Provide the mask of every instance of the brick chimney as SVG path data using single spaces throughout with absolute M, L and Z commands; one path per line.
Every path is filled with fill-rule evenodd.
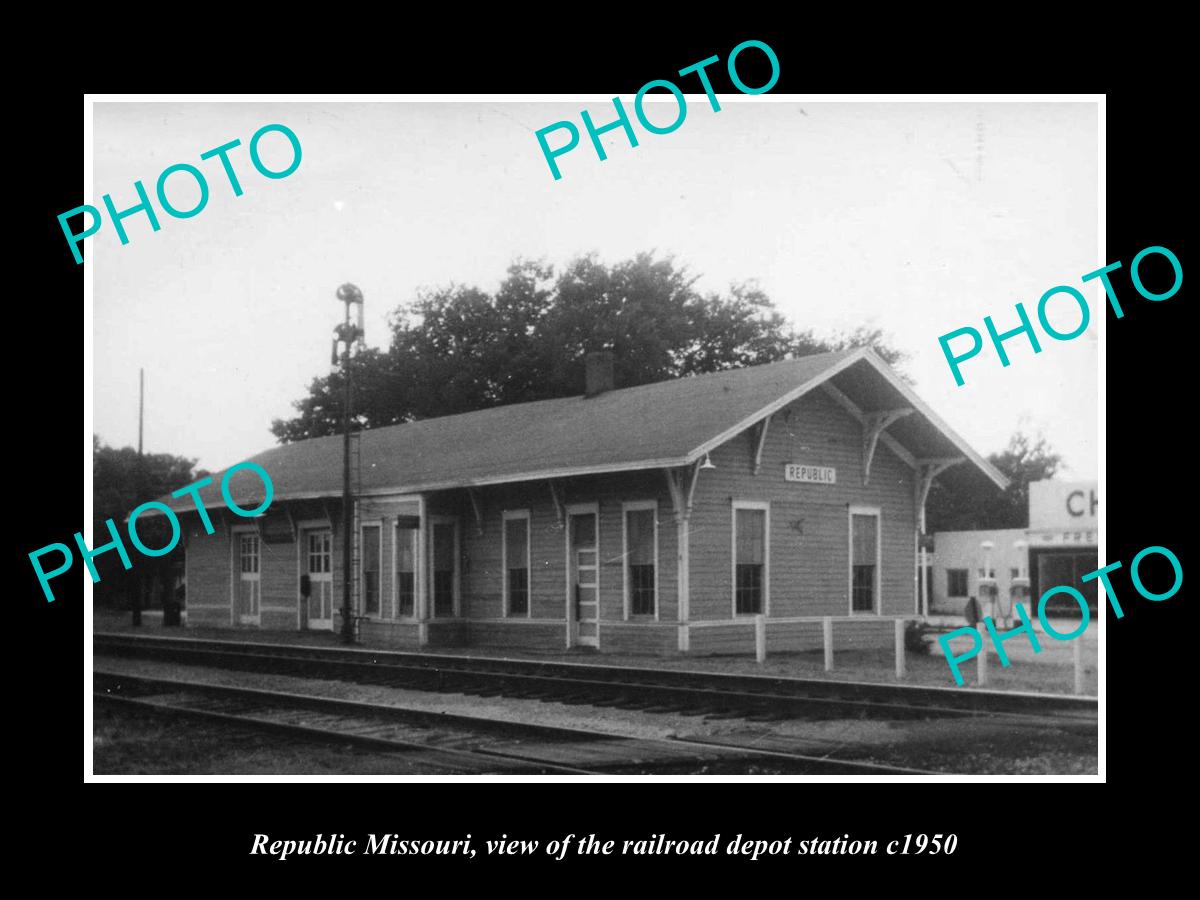
M 614 364 L 612 351 L 605 351 L 588 352 L 585 358 L 585 397 L 593 397 L 610 390 L 614 389 Z

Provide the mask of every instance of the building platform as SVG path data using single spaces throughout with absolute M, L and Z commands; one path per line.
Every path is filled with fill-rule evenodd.
M 774 652 L 761 664 L 743 655 L 711 656 L 600 653 L 586 649 L 543 651 L 474 647 L 428 647 L 421 650 L 422 655 L 536 660 L 550 662 L 577 662 L 619 668 L 658 668 L 706 673 L 760 675 L 955 688 L 953 677 L 935 641 L 929 654 L 910 652 L 906 655 L 906 676 L 899 680 L 895 675 L 895 658 L 892 649 L 865 649 L 837 650 L 832 671 L 825 671 L 823 652 Z M 1007 648 L 1014 664 L 1004 670 L 990 651 L 988 689 L 1071 694 L 1074 682 L 1071 642 L 1054 641 L 1039 634 L 1044 652 L 1033 655 L 1024 636 L 1012 639 Z M 160 616 L 143 615 L 143 626 L 134 629 L 128 612 L 97 611 L 93 631 L 212 640 L 317 647 L 342 647 L 341 636 L 332 632 L 273 631 L 258 628 L 162 627 Z M 1094 622 L 1084 637 L 1085 693 L 1094 697 L 1098 693 L 1097 632 Z M 967 682 L 960 690 L 975 688 L 974 660 L 962 666 Z M 396 650 L 388 645 L 364 640 L 354 645 L 361 649 Z M 1062 630 L 1067 631 L 1076 626 L 1063 621 Z

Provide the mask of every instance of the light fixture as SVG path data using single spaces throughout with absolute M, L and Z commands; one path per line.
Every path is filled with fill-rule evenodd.
M 700 468 L 703 470 L 714 469 L 718 468 L 712 462 L 708 453 L 706 453 L 705 459 Z

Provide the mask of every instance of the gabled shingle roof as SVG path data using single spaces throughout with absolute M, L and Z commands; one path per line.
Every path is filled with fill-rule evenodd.
M 909 428 L 909 442 L 928 444 L 906 448 L 916 456 L 965 455 L 1001 488 L 1006 479 L 948 429 L 871 350 L 859 348 L 605 392 L 591 398 L 580 396 L 518 404 L 367 430 L 361 435 L 361 494 L 404 493 L 688 464 L 797 397 L 856 367 L 871 367 L 884 379 L 871 387 L 877 396 L 884 381 L 922 416 L 928 434 Z M 340 496 L 342 473 L 342 436 L 330 436 L 277 446 L 251 458 L 271 475 L 276 500 Z M 231 482 L 231 493 L 241 506 L 252 509 L 262 497 L 261 482 L 251 474 L 236 474 Z M 218 472 L 212 485 L 201 493 L 208 507 L 220 505 Z M 189 498 L 167 500 L 176 509 L 191 509 Z

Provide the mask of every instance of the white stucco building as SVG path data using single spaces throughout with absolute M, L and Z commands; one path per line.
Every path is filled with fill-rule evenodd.
M 1010 596 L 1014 579 L 1028 577 L 1030 584 L 1030 615 L 1035 613 L 1037 600 L 1044 591 L 1061 584 L 1078 588 L 1095 610 L 1097 581 L 1081 583 L 1082 576 L 1098 568 L 1098 490 L 1096 481 L 1067 481 L 1045 480 L 1030 483 L 1028 528 L 936 532 L 929 576 L 931 583 L 929 611 L 932 615 L 961 615 L 969 596 L 979 597 L 980 578 L 995 578 L 1001 597 Z M 1051 607 L 1070 615 L 1076 606 L 1069 598 L 1057 597 Z M 989 564 L 985 565 L 985 541 L 993 544 Z

